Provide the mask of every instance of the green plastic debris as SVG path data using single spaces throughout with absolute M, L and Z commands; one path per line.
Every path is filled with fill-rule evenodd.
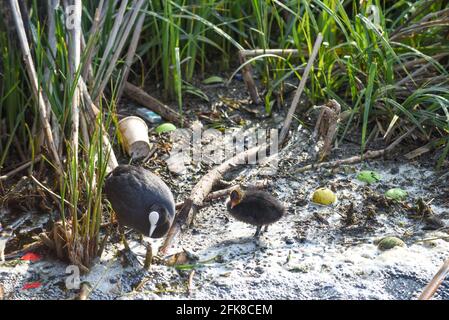
M 217 76 L 213 76 L 208 78 L 203 81 L 203 84 L 208 85 L 223 83 L 225 82 L 223 78 Z
M 406 200 L 405 199 L 408 195 L 407 191 L 404 190 L 399 188 L 392 188 L 385 193 L 386 198 L 398 201 Z
M 375 183 L 381 180 L 381 176 L 376 172 L 372 171 L 367 171 L 367 170 L 365 171 L 361 171 L 357 176 L 357 178 L 358 180 L 366 183 L 369 184 Z
M 171 132 L 176 130 L 177 129 L 176 126 L 170 123 L 165 123 L 156 128 L 156 133 L 160 134 L 165 133 Z

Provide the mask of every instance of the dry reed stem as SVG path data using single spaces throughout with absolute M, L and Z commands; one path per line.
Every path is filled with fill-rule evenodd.
M 32 57 L 23 22 L 19 5 L 17 0 L 10 0 L 11 9 L 16 27 L 20 45 L 21 47 L 27 72 L 30 79 L 31 86 L 35 97 L 37 99 L 41 124 L 42 124 L 47 144 L 50 150 L 53 159 L 56 163 L 56 169 L 59 176 L 62 176 L 63 170 L 62 164 L 55 143 L 47 112 L 47 107 L 45 103 L 44 94 L 41 87 L 38 82 L 38 78 Z

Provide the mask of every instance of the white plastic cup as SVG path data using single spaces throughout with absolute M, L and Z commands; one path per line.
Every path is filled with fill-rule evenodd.
M 149 154 L 151 150 L 151 146 L 149 141 L 148 132 L 148 127 L 144 120 L 138 117 L 134 116 L 130 116 L 121 120 L 118 124 L 121 135 L 122 133 L 125 150 L 132 159 L 139 159 L 146 158 Z

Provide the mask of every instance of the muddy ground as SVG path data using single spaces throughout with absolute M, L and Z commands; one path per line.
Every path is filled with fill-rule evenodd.
M 90 299 L 393 299 L 415 299 L 449 255 L 449 176 L 433 170 L 434 162 L 423 157 L 413 162 L 407 162 L 398 154 L 390 158 L 331 169 L 322 169 L 295 174 L 294 169 L 314 160 L 314 145 L 310 139 L 310 130 L 302 127 L 295 129 L 287 146 L 281 153 L 279 166 L 275 176 L 262 175 L 261 166 L 247 166 L 226 176 L 226 180 L 249 185 L 264 181 L 268 182 L 268 190 L 286 204 L 288 214 L 258 240 L 253 238 L 254 228 L 237 221 L 226 213 L 226 199 L 215 200 L 199 211 L 191 229 L 186 229 L 168 255 L 184 251 L 198 259 L 177 267 L 156 264 L 147 272 L 142 270 L 138 262 L 127 260 L 117 236 L 111 238 L 100 260 L 90 273 L 80 278 L 93 286 Z M 0 266 L 0 280 L 7 299 L 72 299 L 78 290 L 66 290 L 66 265 L 56 260 L 48 250 L 40 250 L 43 259 L 35 262 L 23 261 L 18 257 Z M 178 203 L 186 197 L 194 184 L 211 167 L 207 166 L 190 166 L 184 175 L 172 174 L 165 166 L 163 152 L 157 152 L 145 166 L 159 174 L 172 188 Z M 324 186 L 334 190 L 339 200 L 332 206 L 318 206 L 310 201 L 313 191 Z M 242 115 L 248 128 L 256 124 L 268 127 L 280 127 L 283 114 L 265 120 L 246 111 Z M 417 212 L 416 206 L 421 198 L 444 224 L 436 230 Z M 386 236 L 395 236 L 403 240 L 406 246 L 383 251 L 378 249 L 376 240 Z M 357 173 L 364 169 L 374 170 L 382 176 L 381 182 L 368 185 L 356 179 Z M 142 264 L 145 248 L 138 235 L 130 230 L 127 235 L 133 252 L 139 255 L 138 260 Z M 394 186 L 408 191 L 408 198 L 401 203 L 385 199 L 384 193 Z M 359 146 L 347 143 L 333 151 L 332 158 L 343 158 L 357 153 Z M 442 284 L 434 299 L 449 299 L 449 281 Z M 8 220 L 9 208 L 4 207 L 0 213 L 0 221 Z M 231 119 L 219 119 L 228 127 L 236 124 L 231 112 Z M 38 225 L 43 216 L 30 214 L 34 223 Z M 25 284 L 40 283 L 39 288 L 25 289 Z M 153 249 L 157 250 L 159 242 L 152 241 Z M 214 88 L 217 96 L 223 88 Z M 188 281 L 193 269 L 193 281 Z

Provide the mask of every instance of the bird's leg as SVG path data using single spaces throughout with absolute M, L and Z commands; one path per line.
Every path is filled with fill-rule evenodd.
M 255 238 L 259 238 L 260 236 L 260 235 L 262 228 L 261 226 L 257 226 L 256 232 L 254 236 Z
M 268 225 L 266 225 L 263 232 L 267 232 L 268 230 Z
M 3 264 L 5 261 L 5 253 L 4 255 L 7 240 L 1 239 L 0 240 L 0 264 Z
M 130 248 L 128 242 L 127 242 L 124 230 L 124 227 L 120 226 L 119 225 L 119 229 L 121 241 L 123 244 L 125 248 L 125 250 L 130 251 Z
M 0 248 L 0 264 L 4 263 L 5 261 L 4 248 L 2 248 L 4 247 Z
M 151 267 L 153 258 L 153 254 L 152 247 L 150 242 L 148 242 L 147 245 L 147 250 L 145 258 L 144 267 L 144 269 L 149 270 Z

